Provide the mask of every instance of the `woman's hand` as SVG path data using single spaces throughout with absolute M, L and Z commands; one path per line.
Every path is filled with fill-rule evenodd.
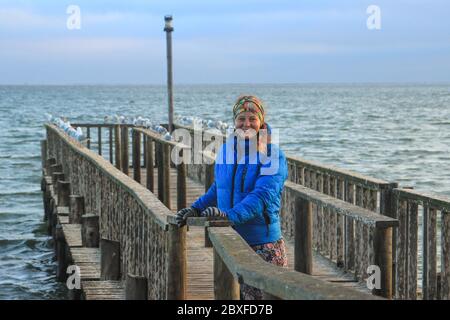
M 184 208 L 177 212 L 176 217 L 177 226 L 180 227 L 184 226 L 188 217 L 193 217 L 198 216 L 198 210 L 192 207 L 188 207 L 190 208 Z
M 226 213 L 222 211 L 216 207 L 209 207 L 202 212 L 201 211 L 201 216 L 204 217 L 222 217 L 226 218 Z

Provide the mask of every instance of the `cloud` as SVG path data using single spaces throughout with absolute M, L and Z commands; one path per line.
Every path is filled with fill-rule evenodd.
M 59 17 L 41 15 L 33 12 L 29 10 L 18 8 L 0 8 L 0 27 L 3 28 L 19 29 L 36 28 L 49 28 L 66 24 L 65 23 L 65 16 Z
M 38 58 L 46 58 L 50 61 L 52 57 L 59 56 L 62 58 L 75 58 L 79 57 L 84 58 L 92 58 L 103 57 L 107 59 L 111 56 L 123 55 L 127 54 L 133 56 L 140 54 L 150 57 L 159 56 L 165 43 L 161 39 L 114 37 L 78 37 L 74 38 L 68 37 L 64 38 L 51 38 L 39 40 L 8 40 L 0 42 L 0 47 L 1 55 L 7 55 L 18 58 L 23 57 L 28 57 L 29 59 Z M 161 48 L 161 50 L 155 50 L 155 48 Z

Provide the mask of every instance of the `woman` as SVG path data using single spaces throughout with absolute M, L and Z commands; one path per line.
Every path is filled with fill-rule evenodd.
M 177 220 L 180 226 L 184 225 L 188 216 L 221 216 L 233 222 L 233 227 L 248 244 L 265 260 L 279 266 L 287 267 L 286 251 L 281 232 L 279 213 L 282 189 L 287 176 L 287 167 L 285 155 L 276 145 L 271 144 L 270 137 L 270 128 L 264 120 L 265 110 L 262 101 L 254 96 L 245 95 L 238 98 L 233 108 L 233 112 L 235 127 L 235 134 L 224 143 L 216 158 L 215 171 L 215 180 L 207 192 L 193 203 L 191 208 L 182 209 L 177 214 Z M 242 299 L 262 299 L 262 291 L 243 284 L 241 290 Z M 273 171 L 273 163 L 278 164 Z

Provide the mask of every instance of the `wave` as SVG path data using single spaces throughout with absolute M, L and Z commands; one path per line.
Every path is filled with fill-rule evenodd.
M 450 121 L 442 121 L 438 122 L 433 122 L 430 124 L 435 125 L 441 125 L 446 126 L 450 125 Z
M 4 192 L 0 192 L 0 196 L 5 196 L 14 195 L 18 196 L 25 195 L 34 195 L 42 193 L 40 189 L 34 189 L 36 190 L 22 191 L 18 191 Z

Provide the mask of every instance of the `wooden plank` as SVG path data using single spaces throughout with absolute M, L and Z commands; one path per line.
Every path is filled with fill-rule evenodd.
M 399 299 L 406 299 L 407 295 L 407 278 L 408 280 L 407 271 L 408 262 L 407 249 L 407 233 L 408 227 L 407 202 L 405 201 L 399 201 L 398 208 L 398 214 L 399 226 L 397 234 L 396 259 L 396 297 Z
M 443 211 L 441 217 L 441 238 L 442 236 L 441 245 L 441 299 L 450 300 L 450 212 Z
M 82 245 L 81 230 L 81 224 L 62 224 L 63 231 L 66 242 L 69 248 L 76 247 L 81 247 Z
M 437 210 L 424 205 L 423 210 L 423 271 L 422 284 L 423 300 L 433 300 L 438 299 L 437 294 L 437 224 L 436 226 L 437 218 Z
M 408 271 L 407 273 L 408 275 L 407 279 L 408 283 L 407 288 L 408 288 L 407 299 L 415 300 L 417 297 L 417 270 L 418 248 L 418 206 L 416 203 L 408 202 L 408 228 L 407 251 L 408 261 L 407 265 Z

